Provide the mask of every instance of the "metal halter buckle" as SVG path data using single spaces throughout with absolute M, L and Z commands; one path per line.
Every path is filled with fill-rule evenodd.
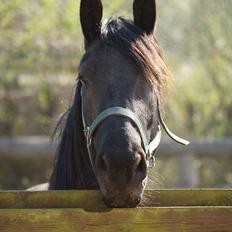
M 154 155 L 150 156 L 150 158 L 148 160 L 149 164 L 148 167 L 151 168 L 155 166 L 155 156 Z
M 87 126 L 84 130 L 84 134 L 86 138 L 87 142 L 87 144 L 89 144 L 90 146 L 91 142 L 90 132 L 90 128 Z

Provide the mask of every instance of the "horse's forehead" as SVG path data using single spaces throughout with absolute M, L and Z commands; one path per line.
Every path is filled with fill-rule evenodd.
M 97 43 L 89 49 L 83 57 L 79 67 L 79 70 L 80 74 L 88 76 L 92 76 L 93 75 L 97 77 L 104 77 L 105 75 L 109 76 L 108 78 L 120 75 L 124 78 L 125 74 L 126 73 L 129 79 L 132 74 L 133 76 L 138 73 L 137 67 L 125 56 L 121 50 L 110 46 L 104 45 L 99 42 L 100 43 Z

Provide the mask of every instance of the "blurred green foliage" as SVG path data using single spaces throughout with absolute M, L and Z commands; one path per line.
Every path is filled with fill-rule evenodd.
M 174 75 L 175 93 L 170 97 L 166 115 L 169 125 L 179 133 L 194 137 L 220 137 L 232 135 L 232 126 L 230 122 L 232 117 L 232 68 L 231 64 L 232 58 L 232 45 L 231 41 L 232 21 L 232 0 L 189 0 L 183 1 L 171 0 L 157 1 L 158 15 L 156 36 L 164 49 L 170 68 Z M 68 72 L 75 77 L 77 64 L 83 52 L 83 42 L 78 13 L 79 1 L 73 0 L 38 0 L 34 1 L 18 0 L 0 1 L 0 71 L 0 94 L 3 104 L 0 111 L 1 128 L 12 127 L 11 131 L 23 133 L 22 121 L 24 116 L 19 114 L 8 89 L 25 91 L 15 82 L 25 73 L 30 74 L 32 78 L 38 78 L 38 75 L 53 76 L 60 72 Z M 41 123 L 47 125 L 54 112 L 55 104 L 52 95 L 54 91 L 45 86 L 50 84 L 43 78 L 40 84 L 41 92 L 37 95 L 42 117 L 37 118 L 35 123 Z M 125 1 L 121 0 L 109 1 L 103 0 L 105 18 L 114 15 L 124 15 L 132 18 L 132 1 Z M 4 133 L 8 132 L 4 128 Z
M 177 110 L 173 110 L 173 114 L 169 114 L 176 118 L 175 121 L 179 122 L 178 118 L 182 118 L 184 127 L 186 128 L 188 134 L 192 136 L 203 137 L 224 137 L 232 136 L 232 126 L 231 122 L 232 114 L 232 47 L 231 39 L 232 19 L 232 1 L 228 0 L 219 1 L 203 0 L 205 1 L 196 0 L 194 1 L 189 1 L 191 4 L 187 20 L 183 19 L 185 26 L 184 34 L 181 40 L 183 48 L 178 51 L 183 53 L 179 55 L 180 66 L 176 68 L 178 72 L 176 76 L 175 83 L 178 92 L 176 95 L 177 103 L 171 102 Z
M 43 72 L 48 69 L 50 72 L 64 70 L 75 69 L 75 64 L 80 56 L 80 52 L 82 45 L 79 41 L 80 37 L 80 30 L 77 24 L 77 1 L 49 0 L 28 1 L 24 0 L 12 0 L 10 1 L 1 1 L 0 6 L 0 34 L 3 35 L 0 39 L 1 56 L 0 61 L 1 70 L 7 70 L 11 69 L 24 72 L 33 72 L 31 73 Z

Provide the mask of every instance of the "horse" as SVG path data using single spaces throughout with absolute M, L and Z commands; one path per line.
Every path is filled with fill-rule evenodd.
M 135 207 L 141 202 L 147 181 L 149 165 L 153 165 L 155 161 L 155 153 L 161 140 L 161 127 L 163 127 L 167 134 L 176 141 L 187 146 L 188 142 L 178 137 L 170 131 L 163 121 L 161 110 L 170 74 L 161 49 L 153 34 L 156 26 L 156 0 L 133 0 L 133 20 L 122 17 L 112 17 L 107 20 L 102 21 L 103 6 L 101 0 L 80 0 L 80 21 L 85 43 L 85 53 L 80 61 L 73 100 L 63 119 L 59 144 L 57 148 L 53 172 L 48 186 L 49 190 L 96 189 L 100 189 L 104 201 L 108 207 Z

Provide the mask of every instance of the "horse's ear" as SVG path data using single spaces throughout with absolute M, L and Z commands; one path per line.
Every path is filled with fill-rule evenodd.
M 156 19 L 156 1 L 154 0 L 134 0 L 133 8 L 134 20 L 135 25 L 136 25 L 141 29 L 148 34 L 153 34 L 153 33 L 155 29 Z
M 81 25 L 84 36 L 87 43 L 87 46 L 91 44 L 100 34 L 101 32 L 101 23 L 103 7 L 101 1 L 102 0 L 81 0 L 80 9 L 80 17 Z

